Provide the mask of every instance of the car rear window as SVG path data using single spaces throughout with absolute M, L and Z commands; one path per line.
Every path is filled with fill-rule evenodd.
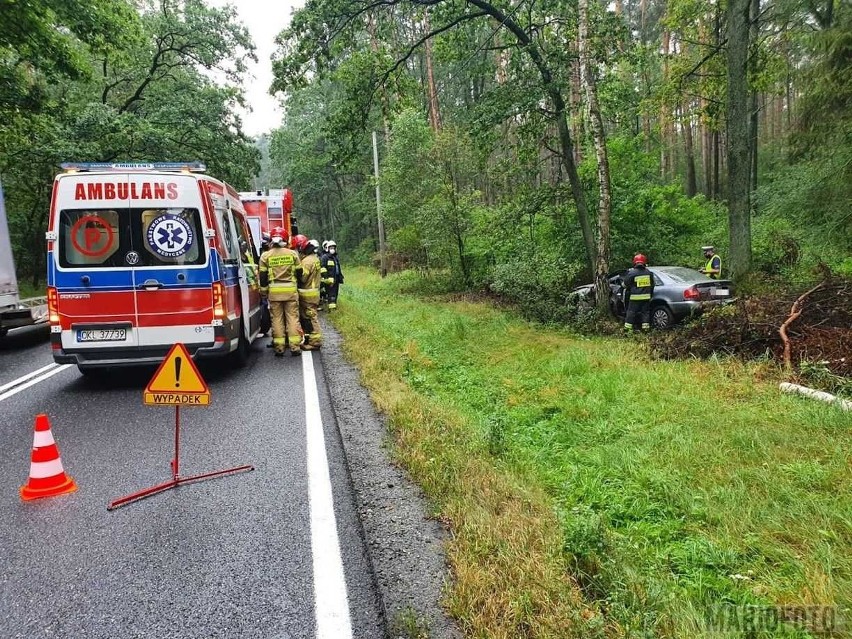
M 704 275 L 693 269 L 682 267 L 670 267 L 653 269 L 651 266 L 652 270 L 656 270 L 664 275 L 669 279 L 678 283 L 693 283 L 707 281 L 714 281 Z
M 180 266 L 205 264 L 206 256 L 199 212 L 193 208 L 122 208 L 118 209 L 81 209 L 63 210 L 59 217 L 58 251 L 60 267 L 69 268 L 105 268 L 159 266 L 169 265 Z

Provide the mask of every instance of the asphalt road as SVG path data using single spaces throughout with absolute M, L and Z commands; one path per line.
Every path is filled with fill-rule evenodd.
M 74 367 L 49 368 L 18 393 L 10 383 L 53 363 L 45 329 L 14 330 L 0 346 L 0 608 L 0 637 L 110 638 L 321 637 L 344 639 L 347 625 L 353 637 L 384 637 L 384 623 L 319 356 L 277 359 L 257 341 L 249 367 L 237 372 L 216 364 L 200 367 L 212 393 L 211 407 L 181 409 L 181 475 L 200 473 L 251 463 L 256 471 L 193 483 L 108 512 L 105 507 L 116 498 L 171 479 L 169 463 L 174 452 L 174 410 L 142 405 L 142 391 L 154 369 L 121 370 L 104 379 L 83 378 Z M 48 414 L 65 469 L 80 487 L 76 493 L 23 504 L 17 489 L 27 481 L 35 414 Z M 313 432 L 323 434 L 335 526 L 317 508 L 323 495 L 317 467 L 323 440 L 308 459 L 311 410 L 306 410 L 306 357 L 315 371 L 322 428 Z

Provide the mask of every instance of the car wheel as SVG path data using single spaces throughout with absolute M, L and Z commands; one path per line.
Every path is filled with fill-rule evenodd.
M 674 323 L 674 317 L 672 312 L 667 305 L 663 304 L 655 307 L 651 310 L 651 323 L 654 328 L 664 330 L 670 328 Z
M 250 355 L 251 345 L 245 335 L 244 326 L 243 322 L 241 320 L 239 328 L 239 339 L 237 348 L 231 355 L 232 364 L 236 368 L 242 368 L 246 366 L 249 360 Z

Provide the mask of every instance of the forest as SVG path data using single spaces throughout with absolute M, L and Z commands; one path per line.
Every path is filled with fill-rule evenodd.
M 730 353 L 759 357 L 784 351 L 778 332 L 796 299 L 817 282 L 826 281 L 799 322 L 792 357 L 833 390 L 849 389 L 852 311 L 852 144 L 852 10 L 832 0 L 696 2 L 673 0 L 490 2 L 483 0 L 370 2 L 310 0 L 279 36 L 273 89 L 285 98 L 286 119 L 264 142 L 268 176 L 293 188 L 309 232 L 337 239 L 349 259 L 387 271 L 414 269 L 425 275 L 421 286 L 434 291 L 485 291 L 513 303 L 530 319 L 600 331 L 609 298 L 606 277 L 629 267 L 633 254 L 644 253 L 653 265 L 703 266 L 702 245 L 715 245 L 739 294 L 753 299 L 688 331 L 656 339 L 655 350 L 665 357 Z M 572 286 L 595 282 L 599 312 L 590 315 L 571 298 Z M 386 252 L 380 257 L 378 194 Z M 377 139 L 378 181 L 374 177 L 372 136 Z
M 499 292 L 532 289 L 562 294 L 572 284 L 625 266 L 636 251 L 646 252 L 653 264 L 699 264 L 701 244 L 717 245 L 736 279 L 754 272 L 796 279 L 820 262 L 837 271 L 849 273 L 852 232 L 850 212 L 850 11 L 837 2 L 617 2 L 608 6 L 595 2 L 348 2 L 309 1 L 281 35 L 274 88 L 286 96 L 287 118 L 269 141 L 270 171 L 298 192 L 302 213 L 321 235 L 336 235 L 354 259 L 370 259 L 377 249 L 370 132 L 380 134 L 380 183 L 390 267 L 449 270 L 460 286 L 490 286 Z
M 0 176 L 5 193 L 19 279 L 28 279 L 35 288 L 45 278 L 45 233 L 53 179 L 63 161 L 166 161 L 203 160 L 213 175 L 237 185 L 247 185 L 258 169 L 259 152 L 244 132 L 235 108 L 242 100 L 246 61 L 254 57 L 254 45 L 246 29 L 236 21 L 234 8 L 215 9 L 198 0 L 94 0 L 37 0 L 30 2 L 0 1 Z

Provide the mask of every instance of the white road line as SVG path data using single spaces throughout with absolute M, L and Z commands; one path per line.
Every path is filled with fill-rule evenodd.
M 0 394 L 0 401 L 5 400 L 21 392 L 26 389 L 39 383 L 71 367 L 70 363 L 63 365 L 58 365 L 45 373 L 11 389 L 4 393 Z
M 52 363 L 35 371 L 29 373 L 9 383 L 0 386 L 0 394 L 1 394 L 10 389 L 48 370 L 59 366 L 55 363 Z
M 307 458 L 314 584 L 316 639 L 352 639 L 352 634 L 347 591 L 339 543 L 328 464 L 315 375 L 311 352 L 304 352 L 302 356 L 305 399 L 305 416 L 307 428 Z

